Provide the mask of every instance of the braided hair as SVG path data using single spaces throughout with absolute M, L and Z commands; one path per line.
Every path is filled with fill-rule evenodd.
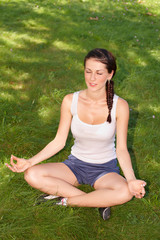
M 107 68 L 109 74 L 110 73 L 113 71 L 113 73 L 112 78 L 113 78 L 116 72 L 117 66 L 116 67 L 116 62 L 115 58 L 112 53 L 106 50 L 106 49 L 97 48 L 92 50 L 86 55 L 86 56 L 84 60 L 84 67 L 85 65 L 87 60 L 91 58 L 95 58 L 96 60 L 101 62 L 102 63 L 106 65 L 106 70 Z M 108 114 L 107 121 L 107 122 L 111 123 L 111 112 L 113 104 L 114 90 L 114 84 L 113 80 L 107 80 L 106 85 L 106 99 L 109 112 Z

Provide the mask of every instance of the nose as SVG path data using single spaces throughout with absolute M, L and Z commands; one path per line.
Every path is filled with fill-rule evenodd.
M 96 79 L 95 73 L 92 73 L 91 76 L 91 80 L 93 81 L 97 80 Z

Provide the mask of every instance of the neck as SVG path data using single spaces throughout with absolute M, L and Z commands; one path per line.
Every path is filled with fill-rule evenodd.
M 103 90 L 96 92 L 98 91 L 92 92 L 94 91 L 89 91 L 89 89 L 86 89 L 86 97 L 91 100 L 94 101 L 100 101 L 105 99 L 106 101 L 106 90 L 105 89 L 101 89 Z

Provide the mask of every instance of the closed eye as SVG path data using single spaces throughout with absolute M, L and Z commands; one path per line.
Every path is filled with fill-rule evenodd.
M 103 73 L 96 73 L 99 75 L 103 75 Z

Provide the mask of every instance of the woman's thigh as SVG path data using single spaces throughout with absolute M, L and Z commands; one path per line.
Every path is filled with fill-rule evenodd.
M 77 186 L 79 185 L 76 177 L 70 169 L 63 163 L 44 163 L 46 164 L 42 164 L 36 165 L 26 170 L 25 176 L 26 178 L 34 176 L 38 179 L 38 178 L 47 177 L 51 177 L 60 179 L 65 181 L 75 186 Z
M 107 188 L 110 189 L 121 189 L 123 187 L 128 187 L 125 178 L 118 174 L 113 172 L 109 173 L 108 173 L 96 180 L 96 182 L 94 184 L 94 188 L 97 189 Z

